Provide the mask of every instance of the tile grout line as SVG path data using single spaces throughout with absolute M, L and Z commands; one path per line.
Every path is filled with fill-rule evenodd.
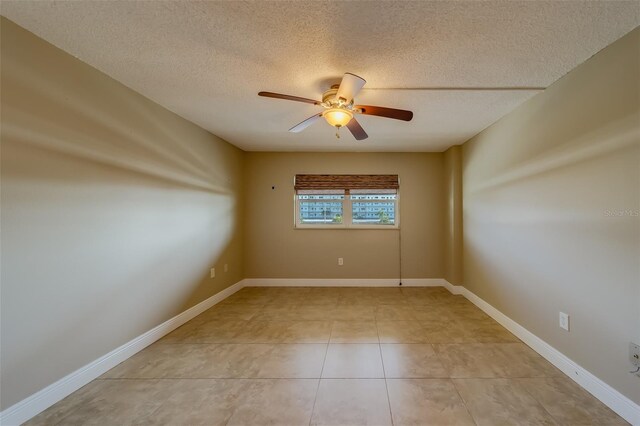
M 558 425 L 562 423 L 558 420 L 556 418 L 545 406 L 539 399 L 528 390 L 526 386 L 522 385 L 522 387 L 526 393 L 534 399 L 538 404 L 553 420 L 558 422 Z M 509 378 L 508 380 L 513 380 L 517 382 L 515 383 L 519 383 L 515 380 L 521 380 L 527 378 L 517 378 L 513 379 Z M 550 377 L 553 381 L 556 378 Z M 545 377 L 545 379 L 549 379 L 549 377 Z
M 388 385 L 386 372 L 384 364 L 384 358 L 382 352 L 378 327 L 377 321 L 374 321 L 376 328 L 378 336 L 378 343 L 381 360 L 383 371 L 383 375 L 385 382 L 385 388 L 386 392 L 391 424 L 393 426 L 394 422 L 393 417 L 393 413 L 391 407 Z
M 479 425 L 475 418 L 472 414 L 466 402 L 460 393 L 455 383 L 454 378 L 451 377 L 452 372 L 450 370 L 447 366 L 442 360 L 435 346 L 437 344 L 430 343 L 430 344 L 438 362 L 442 365 L 445 370 L 447 375 L 447 379 L 453 386 L 456 393 L 462 402 L 467 412 L 474 423 L 474 424 Z
M 462 396 L 455 382 L 452 378 L 447 379 L 452 383 L 453 387 L 460 399 L 463 403 L 467 412 L 472 420 L 477 426 L 479 424 L 478 423 L 468 407 L 467 403 Z
M 309 426 L 311 426 L 311 422 L 312 422 L 318 395 L 323 373 L 330 342 L 333 331 L 333 327 L 336 322 L 332 322 L 331 330 L 329 334 L 329 338 L 326 345 L 325 356 L 324 354 L 323 362 L 320 374 L 318 379 L 318 383 L 310 415 L 309 422 Z

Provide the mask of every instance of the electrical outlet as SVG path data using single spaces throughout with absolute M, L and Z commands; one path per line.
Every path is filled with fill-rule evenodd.
M 211 278 L 215 278 L 215 268 L 211 268 L 210 271 L 210 276 Z
M 561 312 L 559 314 L 559 324 L 560 328 L 565 329 L 563 330 L 569 331 L 569 315 L 565 313 Z
M 338 259 L 338 264 L 339 266 L 343 266 L 344 262 L 342 257 L 341 257 L 339 258 Z
M 224 266 L 224 271 L 225 273 L 228 272 L 228 264 L 225 263 Z
M 630 361 L 634 366 L 639 367 L 640 367 L 640 345 L 638 345 L 632 342 L 630 342 L 629 347 L 629 353 Z

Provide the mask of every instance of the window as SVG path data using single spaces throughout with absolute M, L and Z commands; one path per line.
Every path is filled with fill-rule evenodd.
M 399 188 L 397 175 L 296 175 L 295 188 L 295 227 L 300 228 L 360 228 L 395 229 L 399 226 L 398 204 L 399 198 L 398 190 Z
M 342 191 L 300 191 L 297 196 L 298 223 L 302 225 L 339 225 L 343 223 L 345 193 Z
M 396 221 L 396 210 L 397 192 L 393 190 L 384 191 L 380 190 L 351 190 L 350 195 L 352 218 L 351 224 L 357 225 L 394 226 Z

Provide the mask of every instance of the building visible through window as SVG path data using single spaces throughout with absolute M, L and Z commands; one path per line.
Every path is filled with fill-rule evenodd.
M 319 227 L 356 228 L 360 227 L 389 228 L 398 228 L 398 175 L 296 175 L 295 190 L 296 227 Z

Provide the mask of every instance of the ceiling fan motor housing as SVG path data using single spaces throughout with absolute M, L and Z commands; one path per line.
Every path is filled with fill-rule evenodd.
M 335 85 L 323 93 L 323 97 L 322 99 L 323 103 L 331 104 L 332 102 L 336 100 L 336 96 L 338 91 L 338 85 Z

